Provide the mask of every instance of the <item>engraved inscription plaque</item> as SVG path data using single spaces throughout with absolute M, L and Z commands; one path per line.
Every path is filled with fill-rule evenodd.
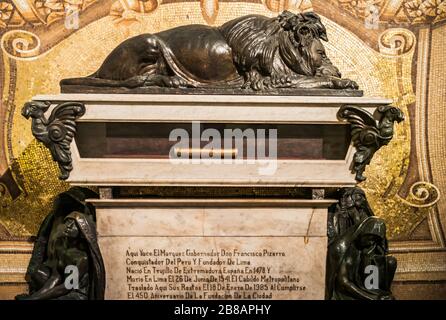
M 106 299 L 323 299 L 325 291 L 326 235 L 327 207 L 333 202 L 326 200 L 284 200 L 222 199 L 202 200 L 198 199 L 180 200 L 128 200 L 112 199 L 96 201 L 99 241 L 105 264 L 107 277 Z

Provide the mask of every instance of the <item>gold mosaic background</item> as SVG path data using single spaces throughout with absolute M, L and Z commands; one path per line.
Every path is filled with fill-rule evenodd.
M 0 3 L 0 23 L 2 66 L 2 101 L 0 113 L 2 139 L 0 148 L 0 176 L 9 170 L 20 191 L 19 195 L 12 196 L 5 181 L 0 180 L 0 236 L 26 237 L 36 234 L 41 221 L 48 212 L 53 197 L 67 188 L 67 184 L 57 180 L 58 172 L 47 150 L 33 139 L 29 122 L 20 115 L 21 106 L 37 94 L 55 94 L 59 92 L 59 80 L 67 77 L 84 76 L 94 72 L 109 52 L 126 38 L 142 33 L 152 33 L 179 25 L 196 23 L 217 25 L 241 15 L 257 13 L 273 17 L 285 7 L 296 12 L 313 10 L 322 16 L 331 42 L 325 45 L 329 56 L 345 77 L 356 80 L 366 95 L 390 98 L 406 115 L 406 121 L 396 126 L 396 133 L 391 143 L 376 154 L 366 172 L 368 179 L 363 185 L 375 214 L 386 219 L 389 236 L 393 239 L 410 239 L 417 230 L 427 241 L 430 235 L 422 232 L 430 214 L 438 214 L 437 202 L 440 198 L 439 190 L 446 187 L 445 179 L 420 186 L 416 184 L 420 181 L 414 160 L 413 119 L 409 112 L 416 102 L 415 86 L 416 72 L 414 63 L 418 51 L 417 25 L 440 23 L 446 17 L 444 1 L 358 1 L 334 0 L 326 1 L 270 0 L 220 1 L 216 0 L 186 1 L 129 0 L 113 1 L 90 0 L 66 1 L 55 0 L 25 1 L 37 9 L 28 15 L 18 14 L 15 0 Z M 64 24 L 67 10 L 75 10 L 81 19 L 80 29 L 66 31 Z M 445 28 L 440 28 L 440 32 L 433 34 L 432 42 L 441 56 L 444 52 Z M 434 124 L 430 128 L 434 135 L 444 134 L 442 112 L 431 115 Z M 370 30 L 356 29 L 355 23 L 361 26 L 371 22 L 370 4 L 374 9 L 380 25 L 368 26 Z M 430 150 L 433 162 L 444 159 L 444 147 L 440 144 Z M 431 93 L 437 100 L 438 111 L 445 105 L 443 92 Z M 445 177 L 446 168 L 441 168 L 435 175 Z M 432 75 L 431 79 L 445 77 L 441 73 Z M 420 187 L 410 192 L 410 186 Z

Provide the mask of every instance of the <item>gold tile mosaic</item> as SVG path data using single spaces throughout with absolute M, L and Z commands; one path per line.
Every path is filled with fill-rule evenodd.
M 0 222 L 14 235 L 30 235 L 35 234 L 54 196 L 67 188 L 67 184 L 57 180 L 57 167 L 53 164 L 47 151 L 33 139 L 30 130 L 30 123 L 20 115 L 20 107 L 34 95 L 59 93 L 58 82 L 62 78 L 88 75 L 96 69 L 104 58 L 114 47 L 125 39 L 137 34 L 148 32 L 155 32 L 180 25 L 195 23 L 207 23 L 200 8 L 199 2 L 172 2 L 156 6 L 156 10 L 144 14 L 132 13 L 134 18 L 127 21 L 111 16 L 100 18 L 74 33 L 41 55 L 29 60 L 14 60 L 17 70 L 15 89 L 11 92 L 3 88 L 3 101 L 13 98 L 13 112 L 10 117 L 10 131 L 5 139 L 10 141 L 11 150 L 1 150 L 10 153 L 9 163 L 24 192 L 14 201 L 6 195 L 1 200 Z M 326 46 L 328 54 L 344 75 L 357 81 L 366 95 L 381 96 L 394 99 L 396 105 L 408 114 L 407 106 L 416 100 L 412 87 L 412 61 L 415 45 L 406 45 L 403 50 L 392 52 L 379 52 L 371 48 L 356 35 L 333 21 L 324 18 L 330 41 Z M 410 120 L 406 116 L 406 121 L 397 126 L 395 136 L 390 145 L 381 149 L 375 156 L 365 175 L 370 178 L 361 186 L 365 189 L 373 210 L 387 221 L 389 236 L 393 238 L 404 237 L 427 215 L 427 209 L 411 207 L 396 194 L 405 179 L 408 169 L 410 149 Z M 217 25 L 237 16 L 256 13 L 271 16 L 277 15 L 262 3 L 244 2 L 228 2 L 220 1 L 218 13 L 211 22 Z M 398 39 L 411 39 L 410 32 L 402 30 Z M 9 60 L 5 60 L 6 77 L 11 70 Z M 308 1 L 304 1 L 306 5 L 304 9 L 309 9 Z M 384 48 L 386 43 L 375 45 Z

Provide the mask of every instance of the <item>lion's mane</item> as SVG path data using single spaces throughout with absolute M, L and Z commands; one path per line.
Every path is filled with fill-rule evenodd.
M 269 18 L 258 15 L 251 15 L 230 21 L 222 25 L 219 29 L 225 38 L 231 48 L 234 61 L 240 70 L 248 72 L 254 69 L 266 76 L 275 74 L 288 75 L 291 73 L 296 73 L 304 75 L 313 75 L 314 71 L 311 56 L 306 45 L 295 39 L 291 33 L 298 27 L 298 20 L 300 16 L 287 12 L 275 18 Z M 317 31 L 318 26 L 312 21 L 307 19 L 306 25 L 309 25 L 314 36 L 318 37 Z M 280 57 L 279 64 L 276 58 L 278 54 Z M 288 67 L 293 64 L 293 71 Z

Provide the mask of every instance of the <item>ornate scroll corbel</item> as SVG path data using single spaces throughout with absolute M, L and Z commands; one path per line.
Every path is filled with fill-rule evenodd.
M 48 118 L 45 117 L 45 113 L 51 105 L 51 102 L 45 101 L 32 101 L 25 103 L 22 109 L 22 114 L 26 119 L 32 118 L 32 132 L 35 138 L 46 146 L 50 150 L 53 160 L 57 162 L 60 169 L 60 175 L 59 177 L 62 181 L 67 179 L 72 169 L 72 160 L 71 156 L 70 145 L 76 132 L 76 120 L 85 113 L 85 107 L 83 103 L 77 102 L 65 102 L 60 104 L 55 107 Z
M 374 115 L 363 109 L 357 106 L 351 105 L 343 105 L 337 113 L 338 119 L 348 121 L 351 126 L 351 133 L 352 141 L 357 151 L 354 156 L 354 162 L 353 171 L 357 173 L 355 179 L 360 182 L 366 179 L 363 175 L 365 168 L 370 162 L 375 152 L 383 146 L 388 144 L 393 137 L 394 129 L 394 122 L 400 122 L 404 120 L 404 115 L 402 111 L 396 107 L 390 106 L 380 106 L 375 110 Z

